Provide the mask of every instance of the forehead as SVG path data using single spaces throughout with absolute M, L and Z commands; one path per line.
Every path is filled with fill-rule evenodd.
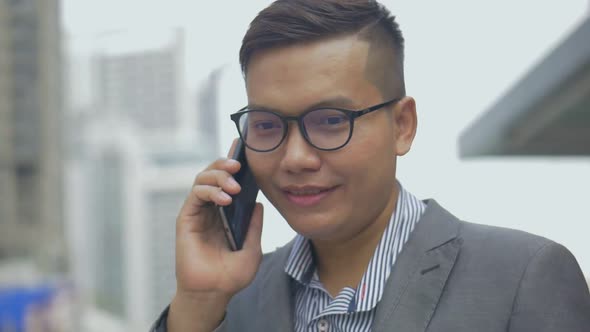
M 352 99 L 356 105 L 333 105 L 344 107 L 352 107 L 365 105 L 376 100 L 375 95 L 379 93 L 375 86 L 368 81 L 366 72 L 369 48 L 369 43 L 359 39 L 355 36 L 345 36 L 313 42 L 266 50 L 255 53 L 249 62 L 246 78 L 246 86 L 249 104 L 275 109 L 287 113 L 299 112 L 314 104 L 320 103 L 325 100 Z

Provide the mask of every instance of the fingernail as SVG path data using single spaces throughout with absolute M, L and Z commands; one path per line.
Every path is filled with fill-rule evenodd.
M 229 185 L 233 187 L 238 187 L 239 185 L 237 181 L 232 177 L 229 177 L 227 181 L 228 185 Z
M 230 196 L 226 193 L 222 191 L 220 192 L 219 192 L 218 196 L 220 199 L 227 200 L 231 200 L 231 196 Z

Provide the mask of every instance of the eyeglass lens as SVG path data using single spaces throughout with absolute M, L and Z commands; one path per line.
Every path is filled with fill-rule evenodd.
M 349 117 L 342 111 L 331 109 L 319 109 L 308 113 L 302 119 L 303 124 L 309 143 L 320 149 L 334 149 L 340 147 L 348 141 L 350 134 L 351 126 Z M 273 113 L 264 111 L 249 111 L 240 117 L 239 128 L 241 134 L 247 145 L 254 149 L 264 151 L 271 150 L 277 147 L 281 142 L 286 133 L 287 128 L 281 117 Z

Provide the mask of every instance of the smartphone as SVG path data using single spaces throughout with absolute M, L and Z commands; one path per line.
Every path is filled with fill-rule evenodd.
M 230 248 L 234 251 L 241 250 L 249 227 L 250 221 L 259 189 L 246 160 L 245 145 L 241 139 L 239 139 L 232 158 L 240 162 L 241 167 L 238 173 L 234 175 L 234 179 L 240 184 L 241 190 L 238 194 L 232 196 L 232 203 L 227 206 L 220 206 L 219 210 L 223 225 Z

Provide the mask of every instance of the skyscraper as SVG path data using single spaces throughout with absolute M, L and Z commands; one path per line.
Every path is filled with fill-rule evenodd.
M 112 112 L 131 119 L 145 130 L 172 129 L 178 125 L 181 103 L 181 94 L 183 90 L 182 74 L 183 36 L 180 30 L 175 33 L 175 38 L 157 48 L 124 52 L 119 51 L 101 54 L 97 56 L 96 67 L 97 85 L 98 91 L 97 110 Z
M 75 174 L 81 175 L 69 187 L 71 200 L 79 209 L 70 223 L 77 238 L 74 257 L 74 269 L 80 271 L 78 277 L 93 307 L 124 325 L 124 330 L 135 331 L 146 330 L 154 318 L 171 299 L 175 292 L 174 257 L 175 219 L 198 170 L 205 167 L 199 152 L 192 148 L 193 144 L 164 139 L 159 135 L 152 137 L 139 135 L 140 129 L 132 123 L 111 114 L 83 127 L 80 153 L 70 162 L 68 176 Z
M 215 158 L 219 153 L 218 119 L 219 91 L 219 83 L 223 72 L 223 68 L 219 68 L 212 71 L 206 80 L 202 85 L 197 96 L 197 107 L 196 111 L 197 117 L 197 133 L 199 133 L 201 142 L 207 142 L 207 144 L 201 144 L 199 148 L 207 150 L 202 151 L 203 155 L 211 159 Z
M 60 5 L 59 0 L 10 1 L 0 0 L 0 258 L 17 257 L 32 259 L 37 262 L 42 269 L 51 273 L 65 271 L 67 267 L 62 213 L 62 136 L 61 132 L 62 118 L 62 103 Z
M 120 325 L 123 331 L 146 330 L 156 314 L 170 299 L 175 289 L 174 270 L 174 219 L 178 209 L 188 191 L 200 159 L 194 149 L 194 137 L 184 137 L 178 133 L 181 124 L 182 100 L 185 88 L 182 76 L 183 38 L 181 31 L 136 31 L 132 29 L 98 36 L 92 60 L 71 65 L 71 85 L 78 85 L 87 67 L 90 92 L 86 102 L 79 102 L 69 119 L 72 124 L 68 138 L 69 154 L 66 179 L 68 186 L 68 224 L 72 235 L 73 267 L 77 283 L 88 301 L 87 312 L 98 312 L 103 319 Z M 148 46 L 124 42 L 137 39 L 149 39 Z M 189 172 L 177 168 L 178 164 L 189 163 Z

